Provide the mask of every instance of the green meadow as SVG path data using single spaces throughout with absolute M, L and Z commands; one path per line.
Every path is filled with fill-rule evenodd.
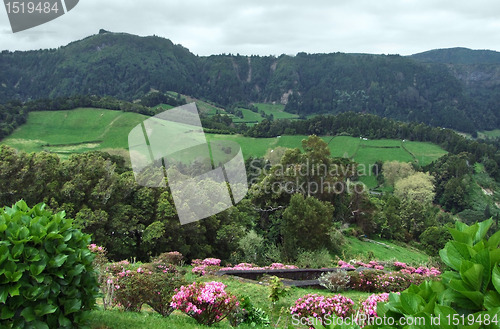
M 73 153 L 80 153 L 91 150 L 120 150 L 120 154 L 124 154 L 128 148 L 128 135 L 133 128 L 149 117 L 135 113 L 89 108 L 80 108 L 75 110 L 59 111 L 29 112 L 28 122 L 19 128 L 11 135 L 0 143 L 28 152 L 40 151 L 44 150 L 58 154 L 64 159 Z M 322 138 L 328 145 L 333 157 L 348 157 L 359 163 L 361 168 L 368 176 L 360 179 L 371 188 L 376 186 L 376 178 L 370 174 L 370 167 L 379 160 L 388 161 L 417 162 L 423 166 L 447 153 L 439 147 L 430 143 L 402 141 L 398 140 L 367 140 L 346 136 L 323 136 Z M 304 135 L 286 136 L 286 135 L 274 138 L 254 138 L 235 135 L 205 134 L 207 141 L 225 140 L 234 141 L 240 145 L 245 158 L 263 156 L 268 149 L 272 149 L 279 146 L 289 148 L 301 147 L 301 141 L 308 137 Z M 186 129 L 180 125 L 170 127 L 172 133 L 179 137 L 179 141 L 175 143 L 177 148 L 181 147 L 182 134 Z M 276 105 L 269 105 L 268 110 Z M 161 108 L 168 109 L 168 105 Z

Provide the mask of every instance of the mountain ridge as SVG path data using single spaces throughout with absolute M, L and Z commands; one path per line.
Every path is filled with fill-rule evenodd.
M 236 103 L 275 102 L 285 104 L 285 111 L 303 116 L 314 114 L 334 114 L 349 111 L 370 113 L 405 121 L 417 121 L 432 125 L 472 132 L 478 129 L 493 129 L 500 126 L 500 86 L 500 64 L 494 63 L 483 64 L 443 63 L 444 58 L 460 58 L 466 55 L 450 55 L 450 51 L 437 50 L 409 56 L 335 53 L 325 54 L 309 54 L 301 52 L 293 56 L 247 56 L 228 54 L 199 56 L 165 38 L 154 36 L 143 37 L 125 33 L 116 33 L 102 30 L 98 33 L 56 49 L 16 52 L 3 51 L 0 55 L 0 104 L 12 99 L 25 100 L 86 94 L 102 96 L 111 96 L 130 101 L 142 98 L 153 89 L 162 92 L 170 90 L 208 100 L 226 108 Z M 467 54 L 468 59 L 476 51 L 455 47 L 451 53 Z M 496 51 L 487 56 L 496 58 Z

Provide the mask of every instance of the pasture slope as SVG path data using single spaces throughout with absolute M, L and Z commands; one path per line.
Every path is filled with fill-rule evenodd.
M 140 114 L 91 108 L 80 108 L 75 110 L 58 111 L 30 112 L 28 122 L 0 143 L 28 152 L 37 152 L 43 150 L 56 153 L 64 159 L 73 153 L 80 153 L 91 150 L 119 150 L 123 155 L 128 147 L 128 135 L 131 129 L 149 117 Z M 365 177 L 361 180 L 370 187 L 374 187 L 376 183 L 375 177 L 371 176 L 370 169 L 377 160 L 388 161 L 394 160 L 408 162 L 414 161 L 422 165 L 428 164 L 447 153 L 435 144 L 394 140 L 368 140 L 346 136 L 322 136 L 328 144 L 333 157 L 348 157 L 363 165 L 369 177 Z M 301 147 L 301 141 L 308 136 L 283 136 L 275 138 L 255 138 L 233 135 L 206 134 L 207 141 L 228 140 L 237 142 L 241 147 L 245 158 L 263 156 L 268 149 L 280 146 L 290 148 Z

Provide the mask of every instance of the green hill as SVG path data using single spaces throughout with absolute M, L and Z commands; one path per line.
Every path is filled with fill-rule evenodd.
M 343 53 L 317 54 L 299 53 L 295 56 L 256 56 L 228 55 L 196 56 L 181 45 L 174 45 L 170 40 L 154 36 L 142 37 L 124 33 L 102 32 L 56 49 L 31 51 L 1 51 L 0 56 L 0 104 L 12 99 L 24 100 L 77 95 L 106 95 L 129 101 L 141 99 L 151 90 L 163 92 L 172 91 L 207 100 L 219 107 L 226 107 L 240 102 L 278 104 L 284 108 L 277 116 L 322 114 L 334 114 L 348 111 L 365 112 L 404 121 L 413 121 L 470 132 L 500 127 L 500 115 L 494 102 L 500 94 L 497 85 L 500 66 L 493 58 L 498 57 L 496 52 L 476 52 L 461 49 L 438 51 L 413 57 L 391 55 L 347 54 Z M 416 58 L 430 58 L 432 63 L 452 60 L 467 66 L 457 68 L 423 63 Z M 482 68 L 476 65 L 490 65 Z
M 489 50 L 476 50 L 460 47 L 455 48 L 441 49 L 436 49 L 412 55 L 410 57 L 421 62 L 453 64 L 500 64 L 500 52 Z

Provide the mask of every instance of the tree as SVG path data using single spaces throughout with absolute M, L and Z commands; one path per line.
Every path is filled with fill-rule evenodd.
M 429 205 L 433 200 L 435 196 L 433 182 L 434 178 L 427 173 L 418 172 L 416 173 L 401 179 L 396 182 L 395 187 L 394 194 L 403 201 L 412 202 L 418 202 L 424 205 Z
M 491 205 L 487 204 L 484 211 L 484 215 L 485 219 L 489 219 L 491 217 L 491 213 L 490 206 Z
M 397 161 L 386 161 L 382 166 L 382 171 L 385 181 L 388 186 L 394 186 L 397 181 L 401 179 L 405 178 L 414 174 L 414 170 L 412 166 L 408 163 L 401 162 Z
M 271 165 L 275 165 L 279 163 L 280 163 L 281 159 L 288 149 L 289 148 L 278 146 L 272 149 L 271 148 L 267 150 L 265 156 L 264 154 L 264 159 L 268 160 Z
M 330 241 L 329 233 L 332 225 L 332 220 L 334 208 L 331 204 L 320 201 L 313 197 L 305 197 L 301 194 L 296 193 L 292 196 L 289 207 L 284 211 L 283 216 L 282 233 L 284 242 L 283 243 L 287 258 L 292 260 L 296 257 L 298 249 L 311 250 L 317 250 L 329 247 Z

